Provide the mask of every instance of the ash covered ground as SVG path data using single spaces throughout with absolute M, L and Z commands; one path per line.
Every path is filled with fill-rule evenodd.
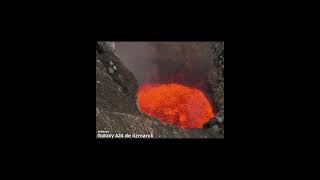
M 152 134 L 152 138 L 224 138 L 224 42 L 209 42 L 200 44 L 194 43 L 192 47 L 196 50 L 203 56 L 207 56 L 207 63 L 208 73 L 204 74 L 208 77 L 203 78 L 208 84 L 206 90 L 211 98 L 214 102 L 214 106 L 216 117 L 205 124 L 203 128 L 199 129 L 183 129 L 173 125 L 168 125 L 157 119 L 146 115 L 138 110 L 137 103 L 138 78 L 140 78 L 139 74 L 135 76 L 127 67 L 119 54 L 117 48 L 113 42 L 97 42 L 96 45 L 96 135 L 98 136 L 100 131 L 108 132 L 108 134 L 129 134 L 133 135 L 140 134 Z M 207 46 L 206 50 L 201 51 L 201 46 Z M 172 50 L 171 56 L 174 55 L 175 50 Z

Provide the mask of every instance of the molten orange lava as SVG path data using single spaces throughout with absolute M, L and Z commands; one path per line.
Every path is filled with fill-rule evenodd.
M 187 87 L 179 84 L 173 83 L 167 84 L 147 84 L 139 87 L 138 94 L 138 104 L 140 111 L 145 113 L 169 124 L 176 125 L 183 128 L 202 128 L 203 124 L 209 120 L 209 119 L 214 117 L 211 105 L 208 101 L 204 94 L 200 90 L 193 88 Z

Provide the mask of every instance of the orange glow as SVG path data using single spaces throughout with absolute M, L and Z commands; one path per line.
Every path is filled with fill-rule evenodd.
M 139 110 L 166 123 L 178 126 L 184 128 L 202 128 L 202 125 L 210 119 L 214 117 L 211 105 L 203 93 L 199 89 L 189 87 L 174 83 L 170 83 L 166 84 L 146 84 L 139 87 L 138 94 L 138 102 Z

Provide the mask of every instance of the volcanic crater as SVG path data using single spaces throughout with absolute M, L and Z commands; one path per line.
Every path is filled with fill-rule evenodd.
M 115 42 L 112 47 L 108 44 L 100 42 L 96 45 L 105 51 L 100 52 L 96 51 L 97 56 L 105 63 L 102 71 L 107 71 L 110 66 L 110 60 L 113 59 L 111 69 L 115 63 L 115 69 L 106 74 L 117 85 L 119 90 L 126 90 L 129 92 L 121 92 L 123 99 L 121 103 L 121 98 L 116 102 L 111 102 L 115 107 L 119 106 L 126 101 L 130 104 L 132 98 L 136 104 L 131 105 L 130 112 L 125 110 L 111 110 L 112 108 L 102 108 L 106 112 L 104 117 L 97 113 L 97 129 L 114 129 L 115 132 L 131 131 L 152 132 L 155 137 L 162 138 L 224 138 L 224 42 Z M 112 123 L 106 121 L 111 121 L 110 116 L 119 120 Z M 101 107 L 97 103 L 97 110 Z M 113 58 L 107 57 L 111 54 Z M 133 81 L 127 79 L 137 79 Z M 119 70 L 116 66 L 120 66 Z

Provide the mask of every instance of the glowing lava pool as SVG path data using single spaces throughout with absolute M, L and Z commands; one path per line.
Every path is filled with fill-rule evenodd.
M 138 104 L 139 110 L 150 116 L 154 117 L 168 124 L 176 125 L 182 128 L 202 128 L 203 124 L 207 122 L 209 119 L 214 117 L 213 109 L 211 105 L 206 97 L 203 92 L 198 89 L 185 86 L 180 84 L 174 83 L 169 83 L 165 84 L 145 84 L 139 87 L 138 92 Z

